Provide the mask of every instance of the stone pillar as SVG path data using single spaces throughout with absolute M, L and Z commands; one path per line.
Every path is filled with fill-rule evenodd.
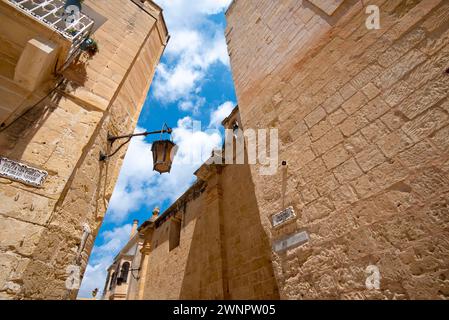
M 109 298 L 108 296 L 110 284 L 112 280 L 112 273 L 113 273 L 112 269 L 109 269 L 108 271 L 108 275 L 103 292 L 103 299 L 107 299 Z
M 224 226 L 222 204 L 223 192 L 220 181 L 222 168 L 221 166 L 211 165 L 203 165 L 195 174 L 200 180 L 207 181 L 206 200 L 206 208 L 208 223 L 210 229 L 209 236 L 212 237 L 208 239 L 210 244 L 209 249 L 212 255 L 219 258 L 210 262 L 209 268 L 211 269 L 218 270 L 221 276 L 220 280 L 215 283 L 210 284 L 209 295 L 204 298 L 209 299 L 225 299 L 229 298 L 227 268 L 226 259 L 226 249 L 224 243 Z M 210 296 L 213 292 L 214 296 Z
M 153 213 L 152 220 L 153 221 L 157 220 L 158 217 L 160 213 L 160 211 L 159 207 L 155 207 L 152 213 Z
M 146 277 L 148 270 L 149 257 L 151 250 L 151 243 L 147 241 L 146 241 L 143 246 L 141 250 L 142 255 L 141 259 L 140 276 L 138 283 L 138 291 L 137 300 L 143 300 L 144 293 L 145 287 Z
M 134 220 L 133 223 L 132 229 L 130 235 L 130 239 L 132 239 L 133 238 L 137 231 L 138 225 L 138 220 Z

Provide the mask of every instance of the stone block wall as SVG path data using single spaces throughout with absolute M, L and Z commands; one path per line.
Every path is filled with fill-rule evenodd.
M 205 290 L 207 284 L 198 282 L 201 277 L 207 277 L 208 254 L 216 247 L 209 237 L 213 235 L 205 233 L 207 229 L 203 222 L 208 218 L 202 217 L 205 211 L 202 205 L 204 202 L 203 195 L 197 195 L 188 202 L 185 208 L 185 212 L 182 217 L 182 223 L 179 246 L 171 251 L 169 249 L 170 220 L 168 220 L 159 227 L 155 229 L 150 241 L 152 250 L 149 256 L 149 263 L 143 297 L 142 298 L 146 300 L 161 299 L 179 299 L 182 291 L 186 292 L 185 286 L 189 287 L 193 290 Z M 196 283 L 189 283 L 189 278 L 193 278 L 196 276 L 198 280 Z M 201 241 L 197 240 L 200 236 L 203 240 Z M 210 217 L 215 213 L 211 212 Z
M 248 165 L 227 165 L 223 171 L 221 179 L 223 194 L 222 215 L 224 223 L 224 235 L 226 262 L 228 269 L 227 276 L 229 280 L 228 288 L 229 294 L 227 298 L 232 300 L 239 299 L 279 299 L 279 293 L 274 275 L 270 252 L 270 244 L 260 222 L 254 187 Z
M 99 45 L 99 53 L 90 60 L 77 60 L 56 80 L 63 79 L 57 89 L 23 116 L 0 132 L 0 155 L 47 171 L 49 175 L 43 187 L 38 190 L 0 177 L 0 298 L 13 299 L 61 299 L 76 298 L 77 289 L 68 290 L 65 283 L 68 277 L 67 266 L 79 264 L 81 281 L 94 240 L 102 221 L 119 172 L 126 148 L 106 163 L 99 162 L 100 151 L 108 151 L 107 134 L 124 134 L 133 132 L 158 62 L 166 44 L 168 36 L 160 8 L 150 2 L 139 6 L 132 0 L 109 1 L 103 0 L 89 1 L 83 2 L 107 19 L 93 35 Z M 75 259 L 81 243 L 84 223 L 92 230 L 78 263 Z
M 336 298 L 341 299 L 449 299 L 449 293 L 449 71 L 449 2 L 441 0 L 415 0 L 332 1 L 332 6 L 327 6 L 331 1 L 285 0 L 235 0 L 227 12 L 227 39 L 242 121 L 245 128 L 279 128 L 279 161 L 287 161 L 288 167 L 283 181 L 281 166 L 275 176 L 261 176 L 256 165 L 251 168 L 261 223 L 271 243 L 287 235 L 304 230 L 309 234 L 310 242 L 284 252 L 271 252 L 281 298 L 286 299 Z M 298 216 L 296 221 L 273 231 L 269 217 L 283 209 L 281 198 L 286 206 L 293 206 Z M 380 290 L 368 290 L 365 286 L 368 265 L 378 266 L 381 275 Z M 365 11 L 367 5 L 377 5 L 380 10 L 380 30 L 368 30 L 365 23 L 369 15 Z
M 249 167 L 245 165 L 232 165 L 218 167 L 203 165 L 202 170 L 209 171 L 170 208 L 172 217 L 159 225 L 148 239 L 152 248 L 148 258 L 148 268 L 145 279 L 143 299 L 278 299 L 279 295 L 271 263 L 268 240 L 260 224 Z M 169 236 L 173 217 L 181 221 L 180 245 L 170 251 Z

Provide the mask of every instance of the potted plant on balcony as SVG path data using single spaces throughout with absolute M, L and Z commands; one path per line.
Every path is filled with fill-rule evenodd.
M 77 35 L 79 31 L 76 28 L 72 27 L 70 28 L 66 31 L 71 37 L 72 35 L 72 37 Z
M 93 38 L 86 38 L 88 39 L 84 40 L 80 47 L 80 49 L 87 53 L 90 56 L 88 57 L 92 57 L 99 51 L 98 44 Z

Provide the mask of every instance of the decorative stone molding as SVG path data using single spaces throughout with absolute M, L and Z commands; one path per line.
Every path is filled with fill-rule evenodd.
M 31 92 L 37 89 L 42 83 L 50 78 L 56 63 L 58 52 L 58 45 L 55 44 L 45 39 L 30 39 L 26 45 L 15 68 L 14 80 L 20 85 Z

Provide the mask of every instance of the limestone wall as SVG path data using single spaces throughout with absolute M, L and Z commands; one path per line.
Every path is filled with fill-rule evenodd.
M 270 216 L 282 209 L 282 169 L 274 176 L 259 176 L 257 165 L 251 168 L 261 224 L 272 243 L 286 235 L 303 230 L 308 232 L 311 241 L 294 249 L 272 254 L 281 299 L 348 298 L 386 298 L 390 299 L 449 298 L 449 203 L 449 73 L 449 2 L 441 0 L 406 1 L 398 0 L 373 0 L 368 3 L 380 7 L 381 30 L 368 30 L 364 24 L 368 16 L 361 1 L 333 1 L 334 7 L 326 7 L 331 1 L 305 0 L 235 0 L 228 12 L 227 39 L 242 121 L 245 128 L 279 128 L 280 161 L 287 161 L 285 206 L 293 206 L 298 216 L 297 220 L 276 230 L 271 227 Z M 367 290 L 365 269 L 370 265 L 378 266 L 382 278 L 380 290 Z
M 210 262 L 212 265 L 214 261 L 209 261 L 209 256 L 214 251 L 218 254 L 216 235 L 212 233 L 213 227 L 209 221 L 218 215 L 216 212 L 207 212 L 204 207 L 205 201 L 205 194 L 197 195 L 186 205 L 181 228 L 179 247 L 169 251 L 169 243 L 170 221 L 167 221 L 159 227 L 155 229 L 151 241 L 152 250 L 149 256 L 149 267 L 146 278 L 145 291 L 142 299 L 177 299 L 183 296 L 198 294 L 198 298 L 206 298 L 206 293 L 200 294 L 207 290 L 208 284 L 200 281 L 201 278 L 206 279 L 213 271 L 217 267 L 207 268 Z M 210 289 L 211 299 L 216 294 L 220 295 L 223 291 L 213 292 Z M 211 232 L 205 232 L 209 229 Z
M 85 61 L 81 60 L 65 70 L 62 85 L 45 100 L 0 133 L 0 155 L 49 171 L 49 176 L 43 187 L 38 189 L 0 178 L 0 298 L 64 299 L 76 297 L 77 290 L 66 290 L 67 266 L 76 264 L 75 257 L 81 241 L 83 224 L 88 224 L 92 232 L 88 239 L 79 264 L 83 273 L 96 235 L 103 219 L 121 164 L 126 148 L 105 164 L 99 162 L 100 151 L 108 151 L 107 134 L 123 134 L 133 132 L 156 67 L 167 41 L 167 34 L 160 9 L 149 2 L 145 4 L 155 12 L 146 11 L 129 0 L 112 1 L 100 0 L 84 2 L 107 20 L 92 36 L 98 41 L 100 52 L 91 60 Z
M 279 294 L 271 260 L 269 241 L 261 226 L 255 193 L 249 166 L 245 165 L 230 165 L 225 168 L 222 175 L 223 203 L 222 208 L 224 225 L 226 264 L 228 268 L 227 276 L 229 280 L 229 299 L 279 299 Z
M 175 208 L 180 207 L 173 215 L 181 221 L 181 233 L 179 246 L 170 251 L 169 238 L 171 221 L 167 220 L 154 230 L 151 240 L 152 251 L 149 255 L 149 262 L 144 291 L 143 299 L 274 299 L 279 297 L 270 259 L 268 241 L 260 225 L 249 168 L 245 165 L 231 165 L 220 168 L 207 168 L 212 171 L 203 181 L 185 194 L 197 194 L 185 202 L 180 201 L 174 204 Z

